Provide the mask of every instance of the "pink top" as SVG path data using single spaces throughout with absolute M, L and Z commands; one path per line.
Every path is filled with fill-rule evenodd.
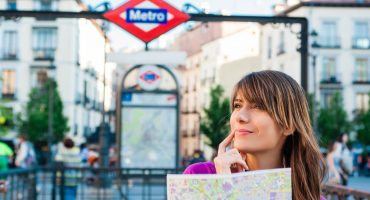
M 214 163 L 210 162 L 206 162 L 196 163 L 191 165 L 186 168 L 183 174 L 216 174 L 216 171 Z M 321 195 L 320 200 L 327 200 L 322 196 Z

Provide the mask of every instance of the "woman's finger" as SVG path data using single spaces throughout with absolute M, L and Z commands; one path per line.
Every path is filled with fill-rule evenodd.
M 240 159 L 236 160 L 236 163 L 240 165 L 240 166 L 246 170 L 249 170 L 249 168 L 244 160 Z
M 232 139 L 233 141 L 235 131 L 231 131 L 229 134 L 219 145 L 218 151 L 218 155 L 219 155 L 226 152 L 226 148 L 230 143 L 231 145 Z

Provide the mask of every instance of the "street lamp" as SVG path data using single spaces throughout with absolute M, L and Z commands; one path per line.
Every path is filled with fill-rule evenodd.
M 104 50 L 103 71 L 103 94 L 102 107 L 101 114 L 102 120 L 99 133 L 100 158 L 100 167 L 105 168 L 107 168 L 109 164 L 109 133 L 107 132 L 107 128 L 105 120 L 105 97 L 106 89 L 105 91 L 106 83 L 106 68 L 107 46 L 108 40 L 107 35 L 108 25 L 104 23 L 103 22 L 102 28 L 104 32 Z M 100 174 L 100 182 L 99 180 L 100 187 L 108 187 L 108 178 L 107 173 L 103 171 L 104 172 Z
M 313 88 L 314 86 L 313 93 L 313 109 L 312 107 L 313 113 L 313 128 L 315 133 L 317 133 L 317 110 L 316 95 L 317 91 L 316 72 L 316 64 L 317 56 L 315 51 L 314 53 L 314 49 L 318 48 L 319 46 L 318 42 L 317 44 L 318 33 L 314 30 L 312 30 L 310 34 L 311 40 L 312 38 L 311 49 L 312 62 L 313 72 Z
M 53 80 L 55 77 L 55 67 L 53 63 L 53 58 L 51 58 L 50 61 L 50 65 L 48 68 L 48 77 L 47 77 L 49 81 L 48 96 L 48 108 L 49 106 L 48 113 L 48 132 L 47 136 L 48 154 L 49 159 L 48 160 L 48 165 L 51 165 L 53 160 L 52 149 L 52 145 L 53 131 L 54 133 L 53 126 L 53 119 L 54 93 L 53 95 L 54 89 L 54 84 Z

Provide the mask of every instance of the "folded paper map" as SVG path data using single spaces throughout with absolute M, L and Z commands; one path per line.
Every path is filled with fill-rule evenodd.
M 262 170 L 231 174 L 229 175 L 214 175 L 216 174 L 198 175 L 191 174 L 185 175 L 167 175 L 167 200 L 227 200 L 243 200 L 247 199 L 252 200 L 292 200 L 291 173 L 291 168 L 284 168 L 282 169 Z

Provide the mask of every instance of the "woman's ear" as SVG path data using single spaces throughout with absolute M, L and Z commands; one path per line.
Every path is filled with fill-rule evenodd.
M 288 128 L 284 129 L 283 135 L 284 134 L 286 136 L 293 135 L 294 131 L 295 133 L 295 128 Z

